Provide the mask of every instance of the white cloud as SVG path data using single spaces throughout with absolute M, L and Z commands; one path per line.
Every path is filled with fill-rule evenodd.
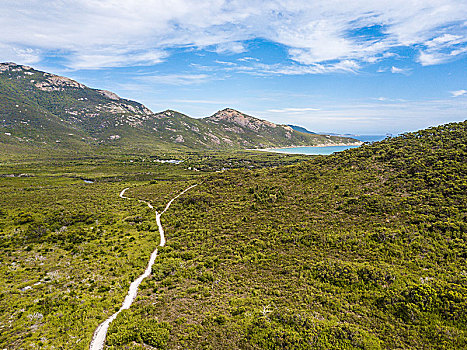
M 449 92 L 451 93 L 453 97 L 458 97 L 463 96 L 467 94 L 467 90 L 458 90 L 457 91 L 453 91 Z
M 236 66 L 236 63 L 232 62 L 217 60 L 215 62 L 222 65 L 229 66 Z
M 434 65 L 447 62 L 467 52 L 467 35 L 460 35 L 446 34 L 446 33 L 426 42 L 425 43 L 425 49 L 420 51 L 418 61 L 424 66 Z
M 135 65 L 152 65 L 163 62 L 164 59 L 168 56 L 166 52 L 153 50 L 140 52 L 129 52 L 127 51 L 113 52 L 109 50 L 104 50 L 106 51 L 101 53 L 97 52 L 90 54 L 77 54 L 72 56 L 73 62 L 73 68 L 78 69 L 89 69 L 126 66 Z
M 401 99 L 396 99 L 384 97 L 377 97 L 379 98 L 375 98 L 375 100 L 383 102 L 404 102 L 407 100 Z
M 401 68 L 393 66 L 391 68 L 391 73 L 396 74 L 406 74 L 411 70 L 407 69 Z
M 33 64 L 38 63 L 41 59 L 41 51 L 37 49 L 25 48 L 17 47 L 4 44 L 0 43 L 0 57 L 3 56 L 6 58 L 1 61 L 5 61 L 20 62 L 23 64 Z
M 245 66 L 233 67 L 232 70 L 248 74 L 257 75 L 292 75 L 315 74 L 338 73 L 356 73 L 361 68 L 357 62 L 349 60 L 344 60 L 336 63 L 326 64 L 317 64 L 303 65 L 293 64 L 289 65 L 279 64 L 271 64 L 255 63 L 249 66 Z
M 158 84 L 171 85 L 188 85 L 204 83 L 212 78 L 208 75 L 204 74 L 163 74 L 161 75 L 157 75 L 138 77 L 136 80 Z
M 446 55 L 439 53 L 432 53 L 421 51 L 419 55 L 418 60 L 423 66 L 427 66 L 439 64 L 445 62 L 447 58 Z
M 451 51 L 449 55 L 451 56 L 451 59 L 456 56 L 466 53 L 467 53 L 467 47 L 462 47 Z
M 238 58 L 238 61 L 246 62 L 250 61 L 254 61 L 259 62 L 260 60 L 256 58 L 250 57 L 247 56 L 247 57 Z
M 139 0 L 15 0 L 0 3 L 0 22 L 3 28 L 0 43 L 0 60 L 17 60 L 21 63 L 34 62 L 50 54 L 65 58 L 67 66 L 71 68 L 93 68 L 155 64 L 167 58 L 169 49 L 178 48 L 208 49 L 221 55 L 245 53 L 249 48 L 246 42 L 253 39 L 261 39 L 284 45 L 287 49 L 291 59 L 302 65 L 309 66 L 312 73 L 328 72 L 329 68 L 352 62 L 356 66 L 377 62 L 394 54 L 394 50 L 402 46 L 409 46 L 421 51 L 417 60 L 423 65 L 439 64 L 465 54 L 467 47 L 467 2 L 455 0 L 432 0 L 418 1 L 396 0 L 390 1 L 359 0 L 353 1 L 331 0 L 305 1 L 301 0 L 233 0 L 228 2 L 221 0 L 147 0 L 143 2 Z M 364 36 L 358 30 L 371 27 L 381 29 L 369 30 Z
M 237 54 L 245 52 L 247 50 L 245 46 L 242 43 L 238 42 L 228 42 L 226 43 L 222 43 L 216 46 L 215 52 L 219 53 L 220 54 Z
M 297 112 L 315 111 L 319 111 L 321 109 L 309 107 L 301 108 L 294 108 L 290 107 L 292 108 L 273 109 L 269 109 L 268 112 L 278 113 Z
M 442 34 L 444 35 L 435 38 L 425 43 L 426 46 L 430 48 L 437 48 L 448 45 L 453 45 L 458 44 L 464 41 L 465 40 L 462 35 Z

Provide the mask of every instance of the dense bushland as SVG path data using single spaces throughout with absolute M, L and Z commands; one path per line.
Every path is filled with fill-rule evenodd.
M 173 348 L 210 349 L 459 349 L 466 348 L 467 271 L 466 201 L 467 185 L 467 126 L 466 122 L 428 129 L 328 156 L 314 157 L 300 164 L 258 169 L 241 168 L 256 157 L 257 164 L 272 164 L 266 155 L 249 156 L 247 160 L 210 157 L 188 159 L 182 169 L 174 166 L 157 170 L 141 160 L 113 162 L 108 168 L 96 165 L 90 172 L 100 172 L 92 185 L 71 176 L 90 178 L 89 165 L 73 165 L 35 173 L 35 177 L 1 178 L 0 221 L 2 252 L 1 345 L 12 347 L 86 349 L 96 325 L 119 308 L 131 280 L 143 271 L 150 252 L 159 242 L 153 215 L 142 202 L 118 200 L 118 192 L 127 186 L 129 196 L 150 201 L 159 209 L 180 190 L 195 182 L 200 184 L 175 202 L 162 218 L 168 244 L 161 248 L 150 277 L 141 284 L 138 298 L 131 309 L 120 314 L 109 329 L 108 346 L 113 349 Z M 213 172 L 229 162 L 240 168 L 223 172 Z M 10 165 L 2 167 L 4 172 L 32 172 Z M 191 171 L 187 167 L 201 168 L 205 171 Z

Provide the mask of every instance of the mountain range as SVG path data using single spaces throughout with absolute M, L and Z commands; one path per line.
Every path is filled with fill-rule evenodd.
M 313 134 L 300 127 L 277 124 L 251 116 L 229 108 L 221 110 L 208 117 L 197 119 L 172 110 L 155 113 L 140 103 L 120 97 L 113 92 L 90 88 L 72 79 L 37 70 L 31 67 L 10 63 L 0 63 L 0 146 L 21 146 L 59 149 L 88 150 L 96 147 L 151 150 L 158 149 L 241 149 L 275 147 L 350 144 L 359 144 L 357 140 L 347 137 Z

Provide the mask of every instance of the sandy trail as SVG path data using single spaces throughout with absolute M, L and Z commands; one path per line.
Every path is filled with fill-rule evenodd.
M 151 255 L 146 269 L 143 274 L 131 283 L 128 293 L 120 309 L 97 327 L 94 333 L 89 350 L 102 350 L 104 346 L 108 329 L 110 324 L 117 316 L 120 312 L 126 309 L 129 309 L 137 295 L 138 288 L 142 281 L 151 274 L 152 267 L 157 256 L 157 247 Z M 164 246 L 166 242 L 163 228 L 160 219 L 161 215 L 165 213 L 173 202 L 175 200 L 189 190 L 197 186 L 197 183 L 187 188 L 169 201 L 164 209 L 161 213 L 156 212 L 156 221 L 158 226 L 160 237 L 160 242 L 159 246 Z M 126 199 L 131 199 L 130 197 L 126 197 L 125 192 L 130 188 L 126 188 L 121 191 L 119 197 Z M 149 202 L 142 200 L 138 201 L 145 203 L 151 210 L 153 207 Z

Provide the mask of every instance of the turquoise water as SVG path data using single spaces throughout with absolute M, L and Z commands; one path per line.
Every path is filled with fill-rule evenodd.
M 337 152 L 343 151 L 351 148 L 355 148 L 360 146 L 328 146 L 324 147 L 299 147 L 293 148 L 275 149 L 271 151 L 282 153 L 298 154 L 315 155 L 328 155 Z M 352 135 L 350 136 L 363 142 L 371 142 L 380 141 L 387 137 L 386 135 Z
M 299 147 L 293 148 L 275 149 L 271 151 L 282 153 L 300 154 L 315 155 L 328 155 L 337 152 L 343 151 L 351 148 L 355 148 L 360 146 L 328 146 L 324 147 Z

